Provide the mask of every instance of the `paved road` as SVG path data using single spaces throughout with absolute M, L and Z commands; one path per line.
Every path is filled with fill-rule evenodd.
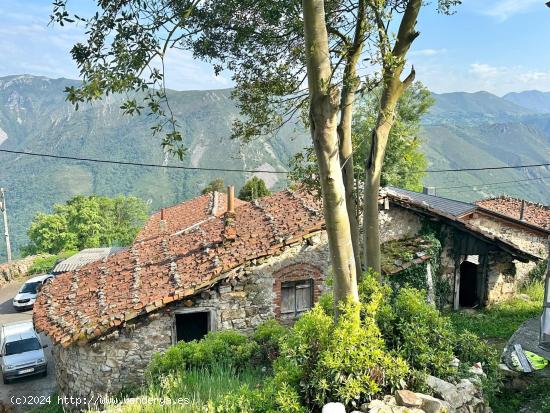
M 48 375 L 45 377 L 33 377 L 23 378 L 6 385 L 0 381 L 0 402 L 4 402 L 9 406 L 13 397 L 44 396 L 50 395 L 55 389 L 55 375 L 51 352 L 51 341 L 45 336 L 41 335 L 42 343 L 48 345 L 45 351 L 48 362 Z M 16 312 L 13 308 L 11 303 L 13 298 L 21 286 L 22 282 L 14 282 L 0 289 L 0 324 L 12 322 L 32 320 L 32 311 L 20 312 Z M 21 411 L 26 410 L 29 406 L 20 406 L 14 406 L 16 411 Z

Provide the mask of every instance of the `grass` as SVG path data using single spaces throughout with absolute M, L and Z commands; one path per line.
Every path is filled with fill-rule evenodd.
M 481 311 L 471 312 L 454 312 L 449 315 L 456 329 L 460 331 L 468 330 L 475 333 L 480 337 L 495 345 L 500 344 L 503 348 L 507 341 L 523 322 L 541 315 L 544 290 L 543 282 L 534 282 L 522 288 L 522 295 L 488 307 Z M 539 379 L 533 381 L 526 390 L 504 390 L 490 403 L 494 413 L 516 413 L 520 411 L 527 413 L 550 413 L 550 379 Z
M 204 412 L 209 403 L 215 403 L 225 395 L 237 391 L 244 385 L 254 389 L 264 380 L 265 374 L 261 370 L 254 368 L 238 371 L 231 366 L 219 365 L 209 368 L 200 368 L 192 369 L 165 377 L 158 383 L 149 385 L 148 387 L 129 390 L 111 398 L 114 403 L 105 407 L 104 412 L 109 413 L 193 413 Z M 29 411 L 28 413 L 62 413 L 63 409 L 57 402 L 57 394 L 51 396 L 52 403 L 43 405 Z M 126 403 L 120 403 L 123 399 Z
M 485 339 L 499 341 L 508 340 L 521 324 L 527 320 L 541 315 L 544 289 L 544 284 L 537 282 L 528 285 L 522 290 L 523 296 L 514 298 L 488 307 L 480 311 L 470 312 L 453 312 L 449 314 L 452 321 L 455 326 L 459 331 L 468 330 Z
M 517 413 L 521 411 L 523 413 L 550 413 L 550 379 L 539 379 L 524 390 L 508 390 L 500 394 L 490 405 L 495 413 Z
M 105 410 L 120 413 L 162 413 L 166 412 L 195 413 L 202 411 L 211 403 L 215 403 L 227 394 L 238 391 L 243 385 L 252 388 L 257 387 L 266 376 L 260 369 L 252 368 L 239 371 L 230 366 L 219 365 L 209 368 L 197 368 L 167 376 L 162 378 L 159 383 L 151 384 L 146 388 L 141 390 L 138 395 L 133 395 L 133 401 L 128 399 L 125 404 L 112 405 Z

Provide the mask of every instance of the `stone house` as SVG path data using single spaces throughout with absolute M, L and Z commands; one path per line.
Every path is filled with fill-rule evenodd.
M 496 213 L 474 204 L 452 200 L 424 193 L 414 192 L 392 187 L 383 190 L 380 197 L 381 209 L 381 242 L 417 237 L 428 228 L 435 229 L 443 247 L 440 253 L 439 285 L 447 287 L 442 293 L 446 295 L 445 300 L 455 308 L 481 306 L 501 300 L 515 294 L 529 270 L 543 257 L 547 257 L 547 242 L 548 230 Z
M 330 259 L 321 206 L 315 198 L 303 192 L 286 190 L 253 202 L 244 202 L 221 193 L 211 193 L 157 212 L 149 219 L 131 247 L 57 277 L 41 291 L 34 309 L 34 326 L 52 339 L 59 395 L 87 397 L 115 393 L 128 383 L 139 383 L 152 355 L 181 340 L 199 339 L 210 331 L 226 328 L 248 333 L 262 322 L 273 317 L 284 323 L 291 323 L 314 304 L 325 289 L 325 280 L 330 274 Z M 383 241 L 418 239 L 419 248 L 424 248 L 420 235 L 426 223 L 440 223 L 440 234 L 446 241 L 438 259 L 441 263 L 438 278 L 449 286 L 448 300 L 460 306 L 460 299 L 470 295 L 480 303 L 497 300 L 514 289 L 513 271 L 516 261 L 534 261 L 537 257 L 512 243 L 461 220 L 460 216 L 472 211 L 477 206 L 389 188 L 381 196 L 381 232 Z M 395 266 L 392 275 L 415 263 L 423 263 L 433 257 L 420 251 L 413 261 Z
M 42 290 L 34 311 L 35 328 L 51 336 L 59 395 L 87 397 L 115 393 L 128 383 L 139 383 L 152 355 L 181 340 L 199 339 L 209 331 L 228 328 L 247 333 L 267 319 L 275 317 L 284 323 L 289 323 L 312 306 L 322 293 L 330 269 L 327 239 L 323 230 L 324 222 L 318 201 L 304 193 L 287 190 L 254 202 L 243 202 L 219 193 L 208 194 L 160 211 L 151 217 L 130 248 L 70 272 L 61 274 Z

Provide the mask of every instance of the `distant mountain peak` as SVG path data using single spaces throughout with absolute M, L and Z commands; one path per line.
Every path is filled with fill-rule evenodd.
M 514 103 L 530 110 L 537 113 L 550 113 L 550 92 L 544 92 L 537 90 L 528 90 L 530 91 L 516 92 L 509 93 L 503 96 L 503 99 Z

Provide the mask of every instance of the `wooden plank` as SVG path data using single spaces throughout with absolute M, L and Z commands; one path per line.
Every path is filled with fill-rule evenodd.
M 521 345 L 522 344 L 516 344 L 515 343 L 514 348 L 518 357 L 520 364 L 524 372 L 529 373 L 533 371 L 530 363 L 525 354 Z
M 460 308 L 460 304 L 459 300 L 460 294 L 460 259 L 459 257 L 455 257 L 454 274 L 454 292 L 453 307 L 455 311 L 459 310 Z

